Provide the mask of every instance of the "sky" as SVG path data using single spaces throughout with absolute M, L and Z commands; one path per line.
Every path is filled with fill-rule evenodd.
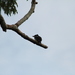
M 39 34 L 42 38 L 42 43 L 48 46 L 47 50 L 30 42 L 24 39 L 16 33 L 8 29 L 6 33 L 2 31 L 1 27 L 0 30 L 0 75 L 75 75 L 75 0 L 44 0 L 46 1 L 41 0 L 37 0 L 38 4 L 36 5 L 35 12 L 31 15 L 29 19 L 22 24 L 19 28 L 20 30 L 30 37 L 33 38 L 32 36 L 36 34 Z M 31 0 L 27 1 L 23 0 L 17 0 L 19 7 L 18 5 L 17 11 L 18 9 L 18 14 L 14 15 L 10 16 L 12 17 L 5 15 L 2 11 L 2 14 L 7 24 L 13 24 L 17 22 L 20 19 L 29 11 L 31 4 Z

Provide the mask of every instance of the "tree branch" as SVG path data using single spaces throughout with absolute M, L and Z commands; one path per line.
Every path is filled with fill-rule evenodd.
M 49 48 L 47 46 L 41 43 L 39 43 L 35 40 L 29 37 L 24 33 L 19 30 L 18 27 L 29 18 L 34 11 L 35 7 L 36 3 L 37 4 L 36 0 L 32 0 L 31 5 L 31 7 L 28 13 L 21 19 L 15 24 L 11 25 L 9 25 L 5 23 L 5 26 L 6 24 L 6 29 L 12 30 L 16 32 L 18 34 L 23 38 L 33 43 L 46 49 Z M 1 20 L 0 21 L 4 21 L 5 22 L 4 19 L 4 18 Z
M 24 33 L 19 30 L 16 25 L 7 25 L 7 29 L 15 31 L 15 32 L 25 39 L 33 43 L 46 49 L 47 48 L 49 48 L 47 46 L 41 43 L 39 43 L 35 40 L 29 37 Z
M 2 30 L 6 32 L 6 24 L 4 19 L 2 15 L 0 15 L 0 23 Z
M 18 21 L 15 25 L 17 25 L 17 28 L 19 26 L 29 18 L 32 14 L 33 12 L 34 14 L 35 5 L 37 4 L 36 0 L 32 0 L 31 5 L 31 7 L 29 11 L 23 18 Z

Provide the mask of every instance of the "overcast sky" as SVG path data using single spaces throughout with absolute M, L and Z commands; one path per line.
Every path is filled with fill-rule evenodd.
M 32 36 L 36 34 L 38 34 L 43 38 L 42 43 L 48 46 L 48 49 L 45 49 L 34 44 L 26 40 L 21 37 L 16 33 L 8 29 L 6 33 L 2 31 L 1 27 L 0 30 L 0 75 L 75 75 L 75 0 L 41 0 L 37 0 L 38 4 L 37 4 L 35 9 L 35 13 L 33 13 L 29 19 L 18 28 L 25 33 L 27 35 L 33 38 Z M 18 10 L 18 14 L 14 15 L 10 16 L 12 17 L 6 15 L 2 13 L 5 20 L 7 24 L 13 24 L 17 22 L 20 19 L 29 11 L 31 3 L 31 0 L 29 1 L 21 0 L 17 0 L 19 5 Z

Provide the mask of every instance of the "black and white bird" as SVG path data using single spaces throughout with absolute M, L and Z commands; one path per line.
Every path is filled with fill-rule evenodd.
M 35 40 L 39 43 L 41 43 L 42 39 L 38 34 L 37 34 L 33 36 Z

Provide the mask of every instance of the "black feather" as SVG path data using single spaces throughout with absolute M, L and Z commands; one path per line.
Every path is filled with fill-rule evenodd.
M 39 43 L 41 43 L 42 39 L 38 34 L 37 34 L 33 36 L 35 40 Z

